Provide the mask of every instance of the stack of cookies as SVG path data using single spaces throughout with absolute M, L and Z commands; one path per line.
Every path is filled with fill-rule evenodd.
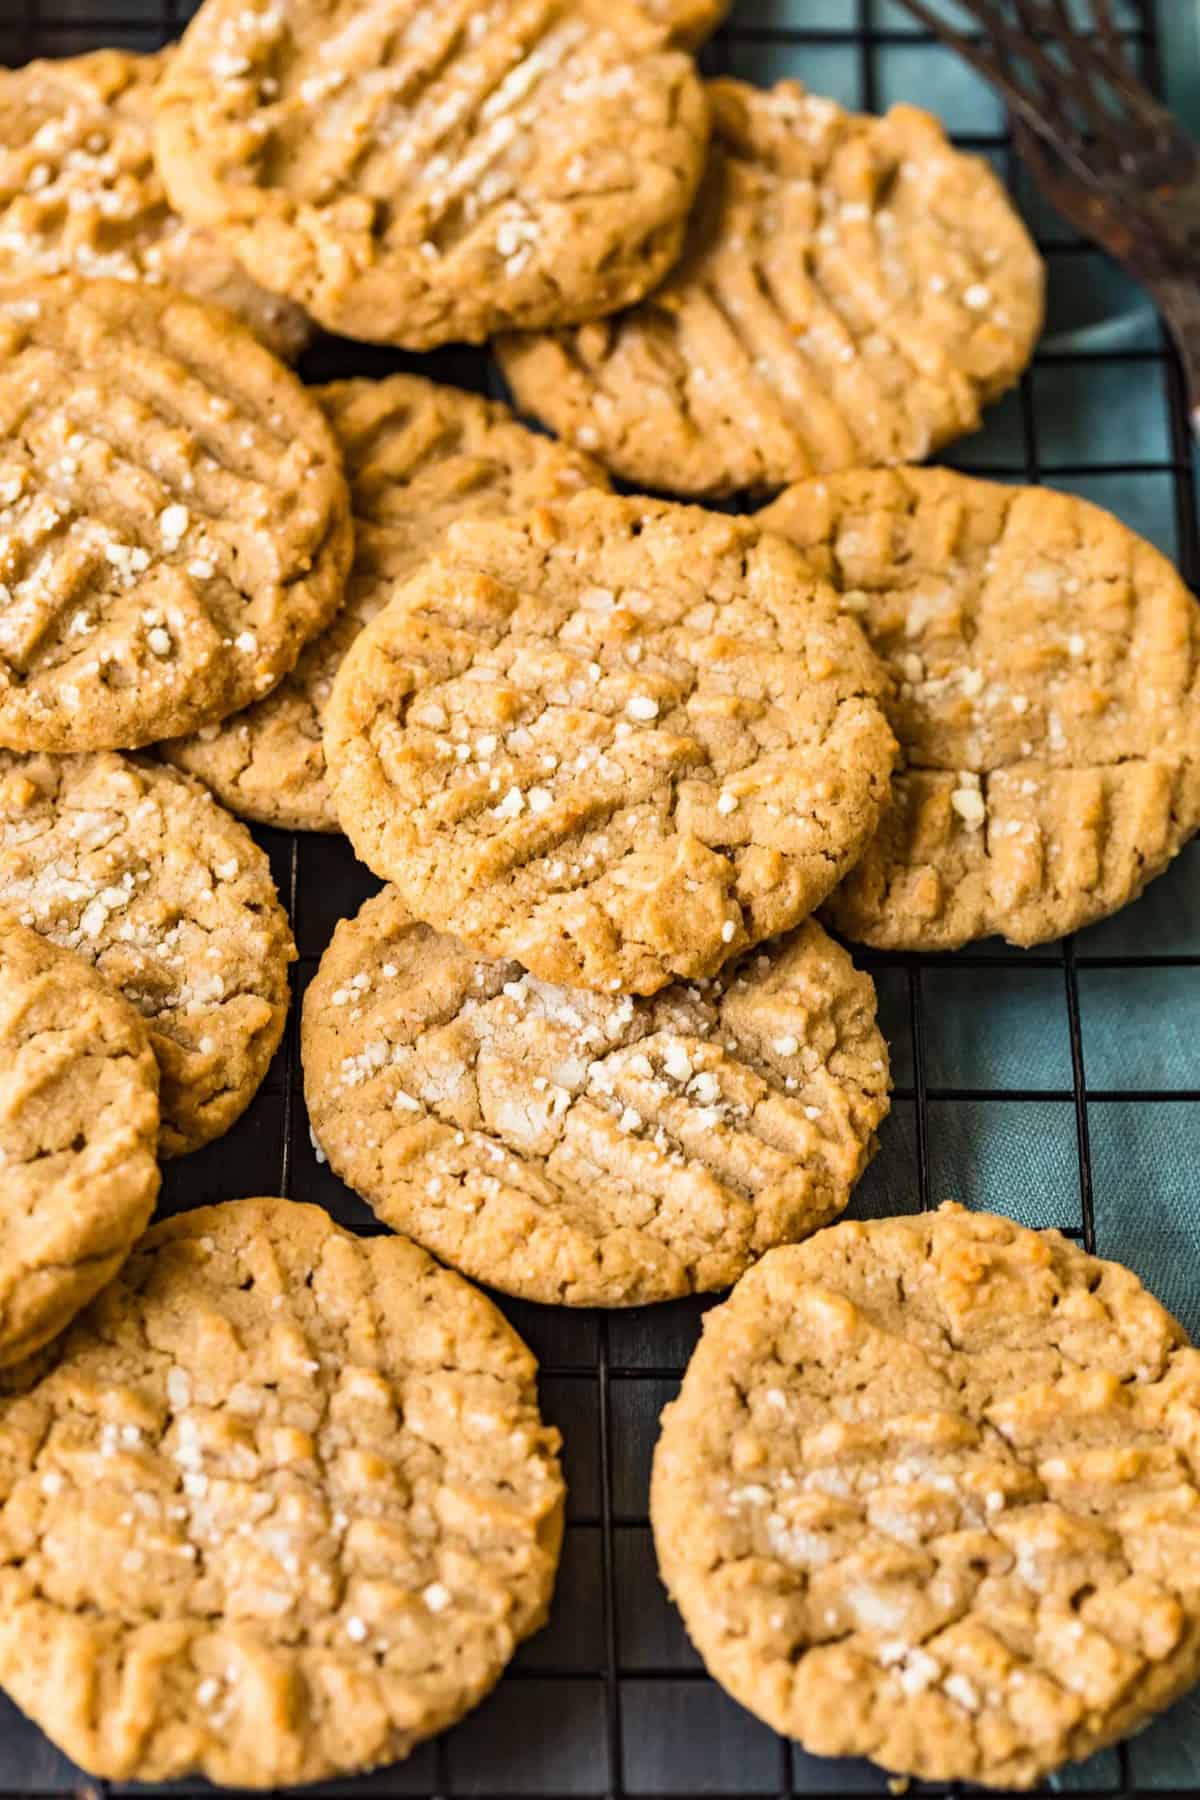
M 624 1307 L 728 1288 L 663 1431 L 652 1502 L 663 1572 L 712 1671 L 748 1707 L 819 1752 L 870 1754 L 898 1772 L 1022 1785 L 1128 1730 L 1200 1674 L 1200 1579 L 1195 1570 L 1200 1359 L 1131 1274 L 987 1214 L 839 1225 L 889 1107 L 890 1075 L 871 981 L 834 937 L 903 950 L 1051 940 L 1131 901 L 1200 826 L 1200 636 L 1193 597 L 1154 549 L 1080 499 L 910 466 L 968 430 L 1025 369 L 1042 323 L 1042 264 L 995 176 L 913 107 L 861 118 L 799 87 L 701 81 L 690 53 L 721 19 L 718 0 L 205 0 L 179 46 L 154 59 L 109 52 L 0 74 L 0 1681 L 81 1765 L 101 1776 L 275 1787 L 395 1761 L 478 1702 L 549 1608 L 563 1524 L 558 1435 L 541 1422 L 531 1355 L 470 1279 L 544 1305 Z M 283 1035 L 295 945 L 253 824 L 344 834 L 384 887 L 334 933 L 304 1005 L 301 1060 L 314 1144 L 392 1232 L 363 1241 L 289 1199 L 224 1202 L 152 1226 L 161 1162 L 217 1140 L 251 1103 Z M 290 369 L 315 327 L 411 352 L 492 339 L 515 399 L 554 436 L 414 370 L 307 389 Z

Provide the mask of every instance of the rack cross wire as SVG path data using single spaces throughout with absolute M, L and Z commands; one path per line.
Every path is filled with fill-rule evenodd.
M 1128 1259 L 1168 1303 L 1200 1325 L 1200 1297 L 1185 1260 L 1200 1248 L 1169 1223 L 1173 1183 L 1187 1181 L 1200 1123 L 1200 1053 L 1172 1021 L 1200 993 L 1200 856 L 1191 853 L 1134 910 L 1078 939 L 1026 954 L 989 945 L 951 957 L 857 955 L 876 977 L 898 1085 L 879 1154 L 851 1208 L 860 1217 L 915 1210 L 954 1196 L 1062 1229 L 1091 1249 Z M 694 1301 L 626 1315 L 555 1311 L 501 1301 L 541 1359 L 544 1408 L 563 1427 L 571 1503 L 554 1618 L 477 1714 L 394 1770 L 306 1790 L 314 1794 L 549 1800 L 578 1795 L 640 1800 L 704 1794 L 828 1800 L 887 1791 L 885 1775 L 866 1764 L 813 1759 L 759 1725 L 708 1681 L 658 1583 L 646 1513 L 648 1468 L 660 1409 L 676 1388 L 707 1303 Z M 970 473 L 1069 487 L 1109 506 L 1175 556 L 1193 589 L 1200 575 L 1197 493 L 1183 387 L 1174 357 L 1134 291 L 1036 204 L 988 90 L 887 0 L 744 0 L 703 54 L 704 70 L 768 82 L 786 75 L 869 111 L 908 97 L 944 114 L 957 142 L 992 158 L 1034 225 L 1051 269 L 1051 335 L 1019 389 L 951 459 Z M 223 1141 L 166 1169 L 165 1211 L 241 1195 L 277 1193 L 318 1201 L 354 1230 L 380 1229 L 368 1211 L 315 1158 L 304 1113 L 294 1008 L 287 1038 L 255 1105 Z M 0 0 L 0 65 L 113 45 L 149 51 L 179 34 L 194 0 Z M 341 839 L 259 831 L 300 945 L 297 1000 L 335 926 L 378 887 Z M 1200 1709 L 1171 1716 L 1134 1744 L 1103 1753 L 1043 1791 L 1085 1795 L 1200 1795 Z M 87 1782 L 0 1696 L 0 1800 L 78 1792 L 209 1794 L 202 1782 L 155 1790 Z M 419 365 L 416 358 L 335 342 L 319 342 L 303 368 L 312 381 Z M 1153 87 L 1161 80 L 1160 18 L 1153 0 L 1122 0 L 1121 21 L 1131 52 Z M 501 391 L 487 354 L 455 348 L 420 360 L 424 372 L 483 391 Z M 1126 1239 L 1160 1205 L 1154 1268 Z M 1085 332 L 1055 331 L 1062 297 L 1101 319 Z M 1132 1143 L 1155 1178 L 1123 1186 Z

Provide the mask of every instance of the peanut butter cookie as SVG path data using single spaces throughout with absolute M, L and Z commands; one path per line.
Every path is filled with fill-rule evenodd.
M 327 711 L 325 743 L 340 819 L 362 859 L 396 885 L 412 913 L 491 957 L 512 957 L 541 979 L 599 990 L 652 994 L 675 978 L 707 977 L 738 951 L 801 922 L 826 896 L 875 833 L 896 748 L 879 703 L 886 679 L 857 626 L 789 545 L 744 521 L 653 501 L 587 494 L 520 519 L 458 523 L 447 532 L 444 549 L 359 636 L 341 667 Z
M 401 373 L 382 380 L 350 380 L 312 391 L 328 417 L 345 457 L 355 519 L 356 554 L 345 603 L 325 632 L 305 648 L 294 671 L 257 705 L 164 748 L 171 762 L 200 776 L 225 804 L 244 817 L 296 830 L 336 831 L 340 828 L 326 779 L 322 734 L 325 706 L 337 671 L 354 638 L 435 549 L 453 520 L 525 511 L 540 501 L 568 497 L 586 486 L 607 487 L 607 477 L 591 460 L 517 424 L 508 409 L 464 391 Z
M 850 474 L 796 485 L 757 517 L 795 542 L 819 575 L 834 580 L 897 681 L 890 717 L 905 754 L 893 802 L 870 849 L 829 903 L 836 928 L 859 940 L 890 949 L 945 950 L 996 932 L 1023 946 L 1047 941 L 1115 912 L 1162 872 L 1200 823 L 1200 615 L 1191 594 L 1163 556 L 1107 513 L 1071 495 L 973 480 L 942 469 Z
M 85 962 L 0 914 L 0 1363 L 8 1364 L 27 1356 L 57 1334 L 115 1274 L 150 1218 L 160 1183 L 155 1148 L 159 1128 L 158 1071 L 140 1015 Z
M 637 0 L 640 7 L 651 19 L 665 27 L 675 41 L 692 48 L 698 47 L 717 27 L 730 9 L 731 0 Z
M 677 1402 L 667 1408 L 654 1464 L 650 1510 L 663 1576 L 710 1671 L 742 1705 L 817 1755 L 866 1755 L 891 1770 L 929 1780 L 1022 1788 L 1132 1731 L 1180 1695 L 1200 1674 L 1200 1592 L 1195 1553 L 1200 1356 L 1128 1269 L 1094 1258 L 1062 1237 L 949 1205 L 933 1215 L 837 1225 L 801 1245 L 770 1252 L 709 1317 Z
M 494 331 L 574 322 L 630 304 L 662 279 L 680 251 L 687 214 L 702 172 L 708 133 L 707 101 L 690 59 L 667 46 L 664 31 L 625 0 L 399 0 L 368 14 L 353 0 L 205 0 L 166 76 L 157 134 L 158 159 L 172 202 L 188 220 L 218 231 L 257 280 L 297 301 L 328 329 L 422 350 L 452 340 L 482 341 Z
M 198 784 L 162 765 L 109 753 L 61 758 L 0 753 L 0 905 L 26 926 L 85 957 L 145 1017 L 161 1073 L 161 1154 L 179 1155 L 223 1134 L 256 1093 L 284 1030 L 289 994 L 287 970 L 296 955 L 286 915 L 278 900 L 266 857 L 241 824 L 227 815 Z
M 352 553 L 349 501 L 336 444 L 320 410 L 293 376 L 226 312 L 146 284 L 59 278 L 0 289 L 0 668 L 0 743 L 11 749 L 55 751 L 134 747 L 211 722 L 263 695 L 293 666 L 305 642 L 327 623 L 341 602 Z
M 267 347 L 286 361 L 298 357 L 311 337 L 311 324 L 301 309 L 258 286 L 211 233 L 187 227 L 171 210 L 153 160 L 153 101 L 167 53 L 146 56 L 109 49 L 0 71 L 0 282 L 65 273 L 164 284 L 233 310 Z
M 280 1788 L 393 1762 L 477 1704 L 548 1610 L 561 1538 L 563 1493 L 555 1434 L 540 1423 L 532 1356 L 488 1301 L 403 1239 L 355 1239 L 314 1207 L 268 1198 L 207 1207 L 161 1223 L 46 1361 L 33 1366 L 0 1408 L 0 1681 L 64 1751 L 95 1776 L 158 1782 L 197 1772 L 230 1787 Z
M 982 407 L 1012 385 L 1030 359 L 1043 317 L 1043 269 L 1035 248 L 988 164 L 953 149 L 936 119 L 911 107 L 895 107 L 883 118 L 855 115 L 789 81 L 763 92 L 732 80 L 712 83 L 715 146 L 682 263 L 644 302 L 619 316 L 553 334 L 504 339 L 502 365 L 519 403 L 634 484 L 696 496 L 771 490 L 813 472 L 920 460 L 940 445 L 979 426 Z
M 728 1286 L 763 1249 L 805 1236 L 841 1213 L 874 1148 L 874 1133 L 888 1109 L 888 1052 L 876 1025 L 874 985 L 812 920 L 769 951 L 753 953 L 703 987 L 677 984 L 649 1000 L 613 999 L 538 982 L 513 962 L 483 962 L 457 941 L 414 922 L 392 887 L 338 928 L 306 997 L 302 1043 L 306 1094 L 315 1137 L 334 1168 L 391 1225 L 468 1274 L 511 1293 L 550 1304 L 625 1306 Z

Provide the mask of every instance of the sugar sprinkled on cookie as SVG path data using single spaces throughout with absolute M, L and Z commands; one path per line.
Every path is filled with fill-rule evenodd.
M 266 857 L 243 826 L 218 806 L 198 783 L 156 763 L 110 753 L 58 758 L 0 753 L 0 906 L 25 925 L 84 957 L 145 1016 L 161 1071 L 161 1153 L 173 1156 L 198 1147 L 228 1130 L 256 1093 L 282 1035 L 289 999 L 287 970 L 296 952 Z
M 627 0 L 507 0 L 392 0 L 385 20 L 365 17 L 357 0 L 208 0 L 186 33 L 164 84 L 157 139 L 158 161 L 173 203 L 189 221 L 218 230 L 259 282 L 300 302 L 330 331 L 422 350 L 453 340 L 481 341 L 495 330 L 593 317 L 641 297 L 665 274 L 678 253 L 708 144 L 708 107 L 690 58 L 667 46 L 664 32 Z
M 149 1219 L 160 1184 L 155 1154 L 159 1126 L 158 1071 L 145 1026 L 135 1009 L 81 958 L 61 949 L 0 911 L 0 1362 L 7 1365 L 28 1355 L 51 1338 L 112 1278 Z
M 1012 385 L 1029 360 L 1042 322 L 1043 270 L 1035 248 L 990 166 L 955 149 L 934 117 L 902 105 L 880 118 L 852 114 L 788 81 L 766 92 L 726 79 L 713 83 L 714 149 L 683 257 L 666 282 L 635 308 L 567 331 L 502 340 L 500 358 L 518 402 L 625 479 L 658 491 L 700 496 L 775 489 L 812 472 L 921 460 L 939 446 L 979 426 L 982 407 Z
M 318 407 L 293 376 L 229 314 L 159 286 L 65 276 L 0 287 L 0 407 L 22 426 L 0 440 L 0 744 L 13 749 L 54 751 L 135 748 L 213 721 L 265 694 L 294 664 L 304 643 L 330 620 L 342 599 L 352 551 L 349 502 L 336 444 Z
M 516 519 L 456 524 L 440 552 L 357 639 L 341 668 L 326 715 L 325 743 L 341 822 L 364 861 L 398 887 L 413 913 L 493 957 L 511 956 L 544 980 L 612 992 L 653 993 L 675 977 L 707 976 L 740 950 L 801 922 L 824 898 L 875 831 L 895 750 L 878 701 L 886 682 L 858 627 L 788 545 L 743 521 L 657 502 L 588 494 Z
M 671 986 L 649 1001 L 565 989 L 539 981 L 513 962 L 488 962 L 411 919 L 394 889 L 387 889 L 339 927 L 306 996 L 302 1044 L 306 1094 L 316 1139 L 333 1167 L 388 1222 L 464 1272 L 514 1294 L 545 1303 L 630 1306 L 729 1285 L 765 1248 L 806 1235 L 839 1214 L 870 1155 L 888 1104 L 888 1052 L 876 1025 L 874 986 L 812 920 L 778 944 L 748 955 L 710 983 Z
M 1136 897 L 1200 827 L 1200 610 L 1168 560 L 1111 515 L 1071 494 L 978 481 L 942 469 L 848 474 L 797 484 L 757 517 L 799 547 L 815 574 L 833 581 L 897 681 L 889 712 L 904 755 L 892 805 L 864 858 L 829 903 L 829 917 L 846 935 L 888 949 L 945 950 L 997 931 L 1022 946 L 1047 941 L 1101 919 Z
M 1176 1699 L 1200 1674 L 1200 1594 L 1193 1541 L 1198 1496 L 1193 1454 L 1200 1417 L 1200 1356 L 1132 1273 L 1050 1233 L 949 1205 L 931 1215 L 835 1225 L 802 1245 L 770 1252 L 707 1320 L 677 1401 L 667 1409 L 652 1471 L 651 1516 L 662 1573 L 709 1671 L 745 1707 L 817 1756 L 866 1755 L 894 1772 L 1022 1788 L 1120 1738 Z
M 363 1770 L 399 1759 L 479 1702 L 548 1610 L 562 1532 L 563 1491 L 555 1433 L 539 1419 L 533 1358 L 488 1300 L 398 1238 L 355 1239 L 314 1207 L 268 1198 L 207 1207 L 159 1224 L 75 1328 L 0 1399 L 0 1448 L 7 1474 L 0 1509 L 0 1681 L 73 1760 L 98 1776 L 156 1782 L 198 1772 L 228 1786 L 277 1788 Z M 121 1706 L 96 1706 L 96 1696 L 121 1691 Z
M 65 274 L 171 286 L 234 311 L 270 351 L 291 362 L 302 352 L 312 331 L 301 309 L 256 285 L 213 234 L 187 227 L 170 209 L 153 158 L 153 105 L 168 53 L 149 55 L 106 49 L 79 56 L 37 61 L 0 74 L 0 281 Z
M 344 604 L 327 630 L 305 648 L 295 670 L 261 702 L 191 737 L 167 744 L 165 754 L 178 766 L 200 776 L 232 811 L 254 820 L 297 830 L 338 831 L 340 827 L 329 788 L 321 739 L 325 708 L 338 667 L 354 639 L 439 543 L 455 519 L 521 512 L 539 502 L 568 497 L 588 486 L 607 487 L 607 477 L 590 459 L 518 424 L 506 407 L 468 392 L 403 373 L 380 380 L 350 380 L 314 390 L 345 455 L 355 517 L 356 554 Z

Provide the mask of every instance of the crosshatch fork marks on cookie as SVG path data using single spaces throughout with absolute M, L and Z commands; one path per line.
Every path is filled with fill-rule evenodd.
M 262 285 L 286 289 L 330 329 L 419 350 L 462 339 L 477 343 L 497 328 L 571 321 L 639 299 L 664 274 L 677 254 L 685 216 L 701 174 L 708 130 L 708 106 L 690 61 L 628 0 L 399 0 L 313 4 L 315 0 L 214 0 L 189 31 L 165 81 L 157 137 L 158 158 L 172 203 L 190 222 L 221 230 Z M 319 53 L 308 40 L 308 25 L 320 23 Z
M 724 1705 L 690 1658 L 648 1558 L 638 1469 L 694 1340 L 703 1302 L 658 1309 L 649 1320 L 558 1314 L 506 1301 L 505 1308 L 542 1357 L 544 1388 L 568 1432 L 572 1509 L 556 1622 L 518 1660 L 484 1714 L 396 1771 L 384 1771 L 352 1791 L 425 1800 L 561 1800 L 570 1793 L 661 1800 L 702 1791 L 840 1800 L 850 1793 L 887 1794 L 881 1773 L 804 1758 Z M 1142 939 L 1120 922 L 1103 935 L 1024 956 L 986 946 L 957 958 L 867 957 L 894 989 L 893 1047 L 916 1051 L 916 1066 L 855 1210 L 915 1204 L 918 1194 L 943 1198 L 931 1152 L 938 1128 L 929 1106 L 928 970 L 961 969 L 975 1018 L 984 999 L 977 983 L 1035 966 L 1056 982 L 1070 1046 L 1082 1195 L 1062 1192 L 1060 1224 L 1107 1255 L 1122 1255 L 1125 1212 L 1114 1235 L 1095 1203 L 1104 1163 L 1089 1141 L 1109 1104 L 1121 1104 L 1153 1134 L 1162 1116 L 1113 1081 L 1099 1103 L 1083 1077 L 1088 1021 L 1080 1018 L 1079 989 L 1102 964 L 1134 1002 L 1147 964 L 1182 982 L 1196 962 L 1176 895 L 1182 869 L 1139 904 L 1157 921 L 1154 936 Z M 1059 345 L 1040 352 L 1034 375 L 983 438 L 964 447 L 964 460 L 976 473 L 1074 484 L 1120 475 L 1126 499 L 1161 490 L 1189 583 L 1200 574 L 1186 419 L 1173 363 L 1158 345 Z M 898 92 L 925 100 L 946 76 L 946 59 L 875 0 L 738 2 L 728 26 L 705 52 L 706 71 L 765 81 L 795 75 L 868 109 Z M 372 1230 L 370 1215 L 314 1160 L 294 1057 L 281 1056 L 258 1103 L 220 1149 L 220 1170 L 235 1167 L 238 1190 L 318 1198 L 342 1220 Z M 0 9 L 0 56 L 13 61 L 116 41 L 150 49 L 180 29 L 192 0 L 19 0 Z M 325 948 L 335 916 L 352 914 L 374 886 L 340 840 L 262 833 L 310 966 Z M 1161 1800 L 1190 1800 L 1200 1781 L 1187 1767 L 1188 1723 L 1170 1716 L 1158 1731 L 1074 1775 L 1077 1800 L 1104 1800 L 1151 1791 Z M 1096 433 L 1064 450 L 1049 401 L 1048 378 L 1095 392 L 1136 388 L 1163 425 L 1163 448 Z M 0 1790 L 6 1798 L 76 1793 L 82 1780 L 11 1707 L 2 1711 Z M 210 1199 L 216 1167 L 204 1152 L 167 1168 L 165 1206 L 176 1208 Z M 344 344 L 322 344 L 310 364 L 313 380 L 376 372 L 381 364 Z M 436 360 L 430 373 L 500 396 L 494 372 L 483 357 L 456 352 Z M 964 107 L 955 124 L 1012 177 L 1008 147 L 988 116 Z M 1150 0 L 1128 0 L 1129 37 L 1153 74 L 1160 32 Z M 1080 246 L 1055 247 L 1051 289 L 1094 265 Z M 1049 225 L 1042 237 L 1062 246 L 1062 230 Z M 210 1791 L 181 1784 L 188 1800 Z M 1189 1104 L 1172 1088 L 1172 1108 Z
M 491 956 L 513 956 L 542 979 L 597 990 L 652 994 L 675 977 L 709 976 L 732 954 L 799 923 L 826 897 L 876 827 L 896 751 L 879 702 L 886 682 L 858 627 L 788 545 L 744 522 L 660 502 L 587 493 L 516 520 L 462 522 L 448 531 L 442 553 L 355 642 L 333 687 L 325 739 L 341 822 L 365 862 L 396 885 L 415 912 Z
M 874 988 L 814 921 L 701 985 L 676 983 L 648 1001 L 568 990 L 537 981 L 512 962 L 489 962 L 411 919 L 394 888 L 386 890 L 339 928 L 304 1002 L 303 1065 L 312 1129 L 334 1166 L 382 1217 L 461 1271 L 510 1293 L 553 1304 L 629 1306 L 729 1286 L 763 1249 L 804 1236 L 840 1214 L 872 1151 L 888 1102 L 888 1052 L 876 1025 Z
M 5 604 L 0 621 L 0 743 L 11 749 L 57 751 L 134 748 L 209 722 L 259 696 L 293 665 L 306 638 L 326 624 L 340 601 L 352 549 L 348 497 L 332 435 L 316 403 L 235 320 L 163 288 L 65 277 L 0 288 L 0 579 Z

